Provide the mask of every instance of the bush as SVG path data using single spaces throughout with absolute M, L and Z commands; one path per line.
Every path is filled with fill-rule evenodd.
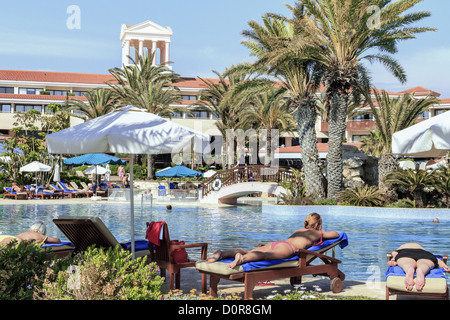
M 381 194 L 376 186 L 371 186 L 365 185 L 362 187 L 357 186 L 355 189 L 349 188 L 339 193 L 339 201 L 345 204 L 349 204 L 355 206 L 379 206 L 383 205 L 383 200 Z
M 161 286 L 163 281 L 157 273 L 157 267 L 155 263 L 146 264 L 146 257 L 137 258 L 132 261 L 130 253 L 118 246 L 115 248 L 110 248 L 106 250 L 100 248 L 92 247 L 75 257 L 76 264 L 70 269 L 76 273 L 70 273 L 66 271 L 61 271 L 55 276 L 51 272 L 47 274 L 42 289 L 35 293 L 35 298 L 46 300 L 50 299 L 75 300 L 154 300 L 159 299 L 161 292 Z
M 53 270 L 53 272 L 58 272 L 61 270 L 65 270 L 70 263 L 69 259 L 61 259 L 54 263 L 49 257 L 50 252 L 49 249 L 43 250 L 40 246 L 32 245 L 26 242 L 17 243 L 16 241 L 8 244 L 0 250 L 0 300 L 31 300 L 33 297 L 33 292 L 40 289 L 42 284 L 42 280 L 45 276 L 48 270 Z

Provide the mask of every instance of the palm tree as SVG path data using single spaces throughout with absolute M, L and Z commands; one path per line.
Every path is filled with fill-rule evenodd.
M 429 107 L 438 103 L 437 99 L 431 96 L 421 99 L 414 98 L 414 95 L 406 94 L 397 98 L 391 98 L 386 91 L 382 91 L 382 93 L 374 92 L 375 98 L 374 100 L 367 96 L 367 101 L 375 120 L 376 126 L 377 142 L 370 151 L 375 156 L 381 156 L 378 164 L 379 186 L 380 192 L 384 194 L 388 200 L 395 200 L 396 196 L 392 187 L 386 184 L 384 179 L 386 175 L 399 167 L 396 157 L 392 153 L 392 135 L 396 132 L 404 129 L 415 124 L 419 116 L 425 112 Z
M 399 80 L 406 83 L 406 73 L 393 56 L 398 51 L 397 44 L 400 40 L 412 39 L 419 33 L 435 30 L 431 28 L 411 27 L 412 24 L 426 17 L 430 16 L 430 12 L 406 12 L 423 0 L 301 0 L 308 13 L 295 22 L 297 29 L 301 31 L 302 37 L 292 42 L 293 46 L 304 51 L 308 48 L 309 58 L 321 64 L 325 70 L 323 80 L 326 92 L 326 100 L 329 106 L 329 142 L 327 159 L 328 167 L 328 197 L 336 199 L 342 187 L 342 145 L 346 127 L 346 112 L 351 94 L 362 88 L 368 89 L 368 72 L 362 61 L 379 62 Z M 379 10 L 379 25 L 373 25 L 374 18 L 373 11 L 374 7 Z
M 295 22 L 303 19 L 304 9 L 302 4 L 298 3 L 295 7 L 287 6 L 293 11 L 293 19 L 288 19 L 268 13 L 262 17 L 263 25 L 253 21 L 249 21 L 250 30 L 243 31 L 243 35 L 250 39 L 242 42 L 257 59 L 251 66 L 256 72 L 262 72 L 276 78 L 286 90 L 291 102 L 291 111 L 295 118 L 302 154 L 302 162 L 304 167 L 306 196 L 325 197 L 325 190 L 323 176 L 320 170 L 317 146 L 317 137 L 315 128 L 317 117 L 317 100 L 315 95 L 318 83 L 319 65 L 310 59 L 305 58 L 307 55 L 304 49 L 292 50 L 293 44 L 297 39 L 302 37 L 301 30 Z
M 405 170 L 401 169 L 396 170 L 386 175 L 385 181 L 389 183 L 404 186 L 410 194 L 415 202 L 416 206 L 423 207 L 423 200 L 422 195 L 425 189 L 431 187 L 435 181 L 435 179 L 432 173 L 426 170 L 415 170 L 409 169 Z
M 113 68 L 109 70 L 115 80 L 108 83 L 113 91 L 118 104 L 122 106 L 131 105 L 136 107 L 145 109 L 149 112 L 163 116 L 170 116 L 175 112 L 182 112 L 184 108 L 172 105 L 181 101 L 178 88 L 173 84 L 179 80 L 179 75 L 173 72 L 166 65 L 168 62 L 161 65 L 153 65 L 154 52 L 150 57 L 139 55 L 136 62 L 131 58 L 133 64 L 119 68 Z M 148 163 L 147 178 L 152 180 L 153 176 L 153 156 L 149 154 L 147 159 Z
M 255 95 L 252 93 L 250 102 L 252 106 L 243 115 L 242 123 L 247 124 L 254 128 L 267 130 L 266 156 L 265 163 L 273 163 L 274 155 L 272 148 L 272 130 L 277 130 L 283 132 L 292 132 L 296 127 L 294 118 L 290 112 L 291 106 L 290 100 L 285 98 L 286 90 L 285 88 L 276 88 L 271 83 L 266 86 L 261 88 L 261 92 Z
M 443 197 L 447 208 L 450 208 L 450 167 L 447 163 L 445 166 L 442 166 L 437 169 L 433 172 L 434 181 L 433 185 L 437 190 Z
M 70 99 L 68 102 L 69 107 L 68 108 L 69 111 L 76 111 L 82 114 L 82 117 L 85 117 L 89 120 L 106 114 L 112 111 L 115 107 L 116 100 L 113 97 L 113 91 L 108 89 L 100 88 L 98 89 L 94 89 L 84 94 L 87 100 L 87 104 L 85 101 L 78 99 Z M 76 113 L 73 115 L 78 116 Z
M 224 140 L 226 139 L 228 130 L 244 129 L 243 128 L 241 120 L 245 109 L 248 105 L 247 102 L 242 99 L 243 96 L 239 96 L 234 93 L 235 87 L 240 83 L 246 80 L 246 75 L 242 74 L 228 74 L 224 71 L 223 75 L 216 71 L 212 71 L 218 76 L 218 81 L 215 80 L 199 78 L 206 86 L 206 89 L 202 91 L 202 94 L 199 99 L 200 100 L 199 105 L 213 113 L 217 118 L 215 124 L 217 128 L 220 132 Z M 234 164 L 231 160 L 227 160 L 227 154 L 233 150 L 226 150 L 226 144 L 222 142 L 222 164 L 223 168 L 231 168 Z M 231 148 L 233 146 L 227 146 Z

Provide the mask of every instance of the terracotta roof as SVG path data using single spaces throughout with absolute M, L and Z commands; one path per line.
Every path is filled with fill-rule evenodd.
M 429 94 L 436 97 L 438 97 L 442 94 L 439 93 L 423 87 L 418 86 L 413 88 L 401 91 L 398 93 L 414 93 L 417 95 L 427 95 Z
M 299 146 L 290 146 L 292 147 L 278 148 L 276 151 L 276 152 L 281 153 L 300 153 L 301 151 L 301 147 Z M 328 143 L 317 143 L 317 148 L 319 153 L 322 153 L 327 152 L 328 147 Z M 349 145 L 359 147 L 363 144 L 361 143 L 344 143 L 344 145 Z
M 103 84 L 107 81 L 114 78 L 109 74 L 76 73 L 70 72 L 62 72 L 40 71 L 7 70 L 0 70 L 0 80 L 21 81 L 49 82 L 77 83 L 99 84 Z

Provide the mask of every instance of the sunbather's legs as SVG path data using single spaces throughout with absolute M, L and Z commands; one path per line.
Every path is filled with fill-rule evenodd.
M 422 290 L 425 284 L 425 276 L 429 271 L 430 270 L 434 268 L 434 262 L 430 260 L 426 259 L 420 259 L 417 261 L 416 278 L 415 285 L 417 290 Z
M 213 254 L 207 258 L 205 262 L 208 263 L 210 263 L 218 261 L 223 259 L 235 257 L 236 254 L 239 253 L 244 254 L 250 251 L 242 249 L 232 249 L 234 250 L 230 250 L 222 252 L 223 251 L 218 250 Z
M 293 254 L 291 247 L 287 244 L 281 243 L 272 248 L 270 244 L 252 250 L 246 253 L 242 253 L 240 252 L 236 253 L 234 261 L 228 265 L 231 269 L 239 265 L 248 262 L 256 261 L 269 260 L 273 260 L 289 258 Z
M 406 275 L 405 278 L 405 286 L 408 291 L 412 290 L 414 286 L 414 275 L 416 267 L 416 262 L 414 259 L 408 258 L 404 257 L 406 258 L 401 258 L 397 260 L 398 266 L 400 266 L 404 271 Z

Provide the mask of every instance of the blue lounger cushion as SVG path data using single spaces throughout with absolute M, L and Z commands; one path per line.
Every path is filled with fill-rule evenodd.
M 397 266 L 391 267 L 393 266 L 389 266 L 387 271 L 386 272 L 386 279 L 390 276 L 399 276 L 403 277 L 406 275 L 404 271 L 401 267 Z M 434 268 L 429 271 L 425 276 L 427 278 L 443 278 L 447 279 L 447 277 L 444 272 L 445 271 L 441 268 Z M 436 255 L 438 259 L 442 260 L 442 256 Z M 413 275 L 416 276 L 416 274 Z
M 135 243 L 135 251 L 149 250 L 148 249 L 148 241 L 146 240 L 136 240 Z M 41 247 L 57 247 L 67 245 L 73 247 L 75 246 L 70 242 L 62 242 L 58 244 L 45 244 Z M 124 243 L 120 243 L 121 247 L 126 250 L 131 249 L 131 242 L 128 242 Z
M 233 269 L 227 267 L 227 265 L 235 259 L 231 258 L 221 260 L 214 263 L 197 262 L 196 267 L 198 269 L 206 271 L 218 271 L 210 269 L 212 268 L 216 269 L 216 265 L 221 265 L 220 269 L 228 274 L 233 273 L 271 267 L 272 268 L 282 264 L 288 266 L 293 266 L 298 263 L 299 256 L 296 254 L 291 257 L 286 259 L 271 260 L 267 260 L 251 262 L 245 263 Z M 344 232 L 340 232 L 338 238 L 325 240 L 322 245 L 315 246 L 308 249 L 310 251 L 317 251 L 326 248 L 335 243 L 341 241 L 339 245 L 341 249 L 345 248 L 348 244 L 348 235 Z

